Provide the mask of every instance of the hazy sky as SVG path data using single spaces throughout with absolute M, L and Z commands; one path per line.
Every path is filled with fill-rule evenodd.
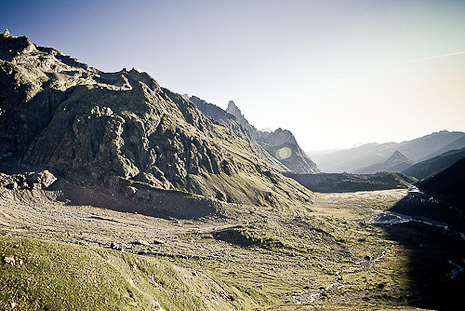
M 118 71 L 125 67 L 146 71 L 162 85 L 176 92 L 195 95 L 224 108 L 232 98 L 252 124 L 259 128 L 286 128 L 293 132 L 304 150 L 343 148 L 366 142 L 402 141 L 444 129 L 465 131 L 465 1 L 411 1 L 407 0 L 371 1 L 309 1 L 101 1 L 3 1 L 0 12 L 0 29 L 8 28 L 13 35 L 27 35 L 34 43 L 55 48 L 103 71 Z

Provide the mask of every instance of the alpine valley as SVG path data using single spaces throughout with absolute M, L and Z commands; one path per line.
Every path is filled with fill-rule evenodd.
M 38 46 L 25 37 L 16 37 L 5 30 L 0 37 L 0 310 L 463 310 L 465 302 L 459 288 L 465 288 L 465 231 L 463 187 L 463 148 L 463 132 L 442 132 L 400 144 L 374 145 L 311 159 L 301 148 L 289 130 L 260 131 L 250 124 L 232 100 L 226 111 L 196 96 L 182 95 L 161 86 L 148 74 L 134 69 L 108 73 L 89 66 L 53 48 Z

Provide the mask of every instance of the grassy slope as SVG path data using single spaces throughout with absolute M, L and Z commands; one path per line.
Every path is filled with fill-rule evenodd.
M 252 307 L 247 301 L 241 301 L 239 292 L 232 290 L 233 296 L 222 289 L 217 283 L 203 275 L 189 269 L 181 268 L 167 259 L 135 255 L 96 247 L 89 248 L 82 246 L 24 238 L 11 238 L 0 236 L 1 256 L 14 256 L 17 264 L 13 266 L 2 262 L 0 266 L 0 310 L 9 310 L 14 302 L 18 310 L 156 310 L 159 306 L 167 310 L 216 310 L 219 304 L 222 310 L 232 310 L 237 296 L 241 304 Z M 21 266 L 18 262 L 19 258 L 24 262 Z

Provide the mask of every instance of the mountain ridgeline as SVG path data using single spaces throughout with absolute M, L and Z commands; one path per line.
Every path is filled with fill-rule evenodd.
M 151 192 L 145 192 L 140 189 L 163 189 L 198 195 L 220 201 L 258 205 L 289 206 L 309 201 L 313 194 L 295 182 L 280 174 L 284 167 L 272 157 L 257 153 L 257 146 L 243 133 L 213 121 L 200 112 L 194 104 L 181 95 L 162 87 L 146 73 L 132 69 L 111 73 L 102 72 L 52 48 L 38 46 L 25 37 L 16 37 L 5 31 L 0 37 L 0 160 L 3 167 L 13 168 L 19 164 L 27 167 L 42 168 L 46 167 L 56 174 L 78 184 L 124 194 L 137 201 L 152 202 Z
M 286 171 L 299 174 L 314 173 L 318 173 L 319 171 L 316 164 L 303 152 L 293 134 L 289 131 L 280 128 L 272 132 L 267 132 L 258 130 L 252 125 L 248 121 L 233 101 L 230 101 L 226 110 L 224 110 L 197 97 L 193 96 L 189 98 L 204 114 L 209 116 L 215 120 L 229 127 L 239 135 L 243 135 L 245 132 L 249 139 L 253 141 L 263 148 L 260 153 L 267 153 L 263 158 L 269 158 L 269 154 L 283 165 L 283 170 Z
M 452 165 L 440 172 L 418 183 L 420 188 L 429 192 L 441 195 L 463 212 L 465 211 L 465 180 L 463 177 L 465 173 L 465 156 Z
M 395 173 L 401 172 L 406 169 L 413 165 L 415 162 L 399 151 L 397 149 L 386 161 L 379 163 L 374 164 L 359 171 L 358 172 L 367 174 L 371 174 L 384 171 L 389 172 L 397 172 Z

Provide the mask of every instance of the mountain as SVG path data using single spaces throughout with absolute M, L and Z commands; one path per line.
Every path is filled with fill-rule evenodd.
M 457 207 L 463 211 L 465 211 L 465 179 L 462 177 L 465 176 L 465 157 L 451 165 L 451 166 L 435 175 L 420 182 L 418 185 L 421 190 L 430 192 L 442 195 Z
M 235 134 L 248 142 L 253 149 L 255 154 L 269 165 L 279 171 L 284 172 L 290 170 L 286 166 L 273 156 L 268 153 L 252 136 L 249 130 L 248 130 L 236 120 L 236 117 L 217 106 L 206 102 L 203 100 L 195 96 L 191 96 L 189 100 L 196 105 L 199 110 L 208 117 L 212 118 L 214 122 L 218 122 L 230 128 Z
M 155 202 L 160 193 L 157 189 L 175 191 L 182 200 L 183 194 L 198 195 L 209 199 L 246 204 L 292 206 L 310 199 L 311 193 L 297 183 L 281 175 L 276 168 L 257 154 L 253 145 L 230 129 L 204 116 L 194 104 L 179 94 L 162 87 L 146 73 L 133 69 L 110 73 L 100 71 L 54 49 L 35 45 L 26 37 L 16 37 L 5 31 L 0 37 L 0 152 L 1 166 L 8 168 L 20 165 L 32 168 L 48 168 L 51 172 L 72 182 L 87 187 L 96 187 L 113 194 L 124 195 L 130 192 L 133 200 L 147 204 L 148 208 L 156 208 Z
M 105 73 L 50 48 L 37 46 L 24 37 L 17 38 L 5 31 L 0 38 L 0 310 L 295 310 L 305 308 L 324 310 L 436 309 L 464 310 L 463 298 L 457 288 L 463 288 L 464 277 L 461 265 L 464 257 L 465 242 L 449 224 L 424 218 L 407 217 L 404 211 L 393 210 L 401 199 L 411 209 L 425 211 L 425 204 L 438 204 L 427 195 L 406 195 L 406 189 L 379 192 L 321 193 L 316 196 L 299 184 L 280 173 L 283 164 L 270 155 L 242 125 L 220 111 L 215 111 L 237 128 L 232 129 L 200 112 L 186 97 L 159 86 L 148 74 L 134 70 Z M 399 174 L 381 173 L 381 178 L 344 176 L 328 179 L 339 187 L 367 186 L 371 189 L 385 183 L 397 185 L 399 179 L 382 178 Z M 455 216 L 447 206 L 432 205 L 436 213 Z M 290 140 L 289 133 L 279 130 L 271 141 Z M 289 154 L 285 149 L 276 154 L 283 158 Z M 310 179 L 320 174 L 306 174 Z
M 423 160 L 427 157 L 434 152 L 441 150 L 450 151 L 442 149 L 451 143 L 457 140 L 465 137 L 465 133 L 461 132 L 451 132 L 443 130 L 444 131 L 437 132 L 418 138 L 400 143 L 398 149 L 400 151 L 413 160 L 417 162 Z
M 445 169 L 449 167 L 459 160 L 465 157 L 465 148 L 456 150 L 452 150 L 427 160 L 418 163 L 401 172 L 408 176 L 412 176 L 420 180 L 424 179 L 436 174 Z
M 246 128 L 262 147 L 274 156 L 290 170 L 296 173 L 315 173 L 319 172 L 317 166 L 303 151 L 298 144 L 293 134 L 288 130 L 284 130 L 280 128 L 272 132 L 259 131 L 249 123 L 240 110 L 233 101 L 230 101 L 226 110 L 226 111 L 235 116 L 238 122 Z
M 460 139 L 465 139 L 465 133 L 459 132 L 440 131 L 418 138 L 412 140 L 399 143 L 385 143 L 381 144 L 375 143 L 366 144 L 356 148 L 342 150 L 327 154 L 310 153 L 310 155 L 317 164 L 321 171 L 328 172 L 357 172 L 376 164 L 387 161 L 392 154 L 397 150 L 410 159 L 415 163 L 426 159 L 431 155 L 437 152 L 443 153 L 454 148 L 453 142 L 460 142 Z
M 400 151 L 396 150 L 387 160 L 381 163 L 378 163 L 357 171 L 357 173 L 366 174 L 371 174 L 379 172 L 400 172 L 413 165 L 415 163 L 402 153 Z
M 261 148 L 256 148 L 257 152 L 262 155 L 262 159 L 273 159 L 272 161 L 280 163 L 282 171 L 289 171 L 297 173 L 315 173 L 319 171 L 316 165 L 302 150 L 298 144 L 293 134 L 287 130 L 278 129 L 271 132 L 259 131 L 252 125 L 248 121 L 233 101 L 229 102 L 228 107 L 226 111 L 195 96 L 193 96 L 189 99 L 206 115 L 221 123 L 226 125 L 242 137 L 247 136 L 251 143 L 259 146 Z
M 353 172 L 371 165 L 385 161 L 392 155 L 396 148 L 396 143 L 387 143 L 383 144 L 371 143 L 354 148 L 341 150 L 330 153 L 321 154 L 315 153 L 310 153 L 310 155 L 317 164 L 321 171 L 330 173 L 337 172 Z

